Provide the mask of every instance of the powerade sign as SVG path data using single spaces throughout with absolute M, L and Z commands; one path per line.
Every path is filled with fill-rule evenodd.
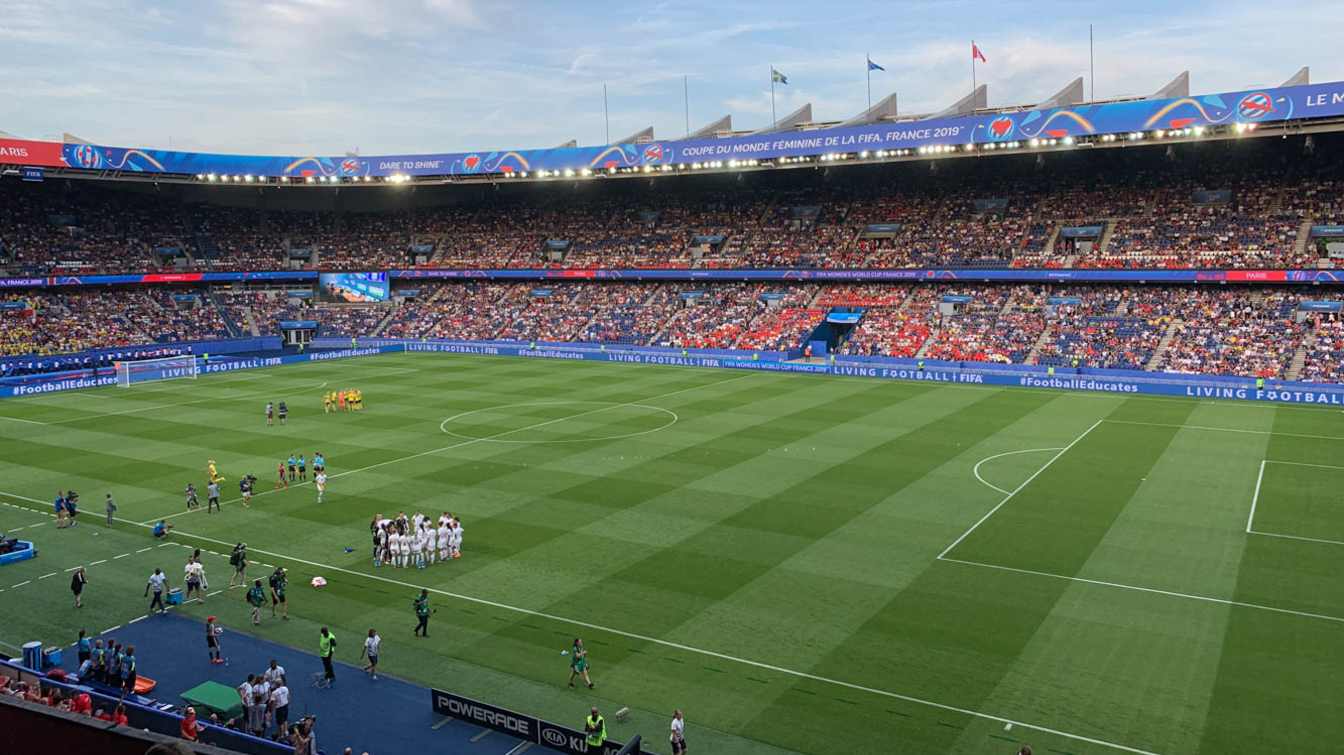
M 535 744 L 542 745 L 552 750 L 571 755 L 614 755 L 622 750 L 623 744 L 609 740 L 601 747 L 590 747 L 583 732 L 504 708 L 436 689 L 430 689 L 434 713 L 451 718 L 466 721 Z

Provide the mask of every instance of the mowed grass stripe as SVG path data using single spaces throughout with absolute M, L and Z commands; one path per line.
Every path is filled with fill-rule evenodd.
M 818 540 L 912 480 L 922 477 L 926 469 L 946 463 L 949 453 L 960 453 L 953 442 L 940 443 L 939 436 L 975 426 L 985 436 L 1045 402 L 1047 397 L 1018 396 L 1000 416 L 989 405 L 995 397 L 960 394 L 951 411 L 932 412 L 920 425 L 855 455 L 848 464 L 833 464 L 728 516 L 713 527 L 648 553 L 637 563 L 590 589 L 604 596 L 603 605 L 621 615 L 640 615 L 656 625 L 676 626 L 692 620 L 709 606 L 726 599 L 802 549 Z M 606 649 L 607 663 L 621 662 L 618 678 L 635 678 L 658 674 L 659 688 L 682 694 L 697 678 L 678 669 L 644 664 L 641 658 L 618 646 Z M 738 709 L 744 703 L 750 708 L 762 694 L 739 675 L 697 693 L 712 708 Z M 841 485 L 842 467 L 890 473 L 889 480 L 865 479 L 867 486 L 850 477 Z M 717 641 L 754 652 L 757 657 L 778 652 L 778 647 L 744 644 L 739 637 L 721 637 Z M 554 603 L 556 612 L 583 600 L 582 590 Z M 836 584 L 833 589 L 850 589 L 855 600 L 863 600 L 866 586 Z M 919 460 L 918 465 L 891 467 L 892 459 Z M 787 741 L 759 735 L 784 746 L 798 746 L 798 739 Z M 781 602 L 799 598 L 787 593 L 779 595 Z M 694 644 L 705 645 L 707 639 L 697 636 Z M 813 509 L 833 509 L 823 516 Z M 985 423 L 985 413 L 995 416 Z M 773 694 L 782 694 L 787 684 Z M 799 733 L 791 727 L 791 738 Z
M 1080 439 L 1045 470 L 1010 497 L 1007 503 L 968 535 L 946 555 L 953 558 L 1071 576 L 1075 577 L 1167 448 L 1178 431 L 1175 427 L 1156 427 L 1102 422 Z M 1021 544 L 1027 539 L 1051 543 L 1050 548 L 1024 549 Z
M 468 518 L 473 533 L 479 533 L 484 558 L 475 559 L 456 575 L 453 589 L 498 591 L 502 585 L 517 583 L 510 591 L 521 601 L 550 598 L 556 589 L 572 587 L 575 579 L 592 579 L 592 574 L 577 574 L 574 566 L 590 572 L 601 567 L 602 552 L 594 552 L 595 542 L 585 549 L 581 531 L 672 489 L 661 481 L 672 464 L 683 476 L 697 469 L 685 462 L 698 462 L 698 476 L 717 473 L 723 463 L 706 464 L 704 460 L 717 458 L 719 448 L 740 448 L 741 441 L 698 432 L 652 435 L 638 444 L 619 441 L 558 447 L 558 452 L 548 447 L 524 448 L 516 466 L 500 462 L 511 454 L 504 449 L 487 458 L 491 462 L 478 470 L 448 471 L 444 478 L 468 484 L 458 498 L 469 503 L 484 486 L 501 491 L 520 488 L 516 503 L 489 516 Z M 757 379 L 731 385 L 739 401 L 778 401 L 787 406 L 788 396 L 799 396 L 795 403 L 821 409 L 811 400 L 802 397 L 805 393 L 823 397 L 814 385 L 783 383 L 773 390 L 765 389 Z M 568 460 L 590 459 L 617 446 L 647 459 L 624 467 L 609 462 L 596 470 L 593 464 L 570 464 Z M 712 429 L 711 418 L 688 415 L 681 430 L 705 422 L 705 431 Z M 768 421 L 762 416 L 737 432 L 756 434 L 754 426 Z M 629 557 L 638 544 L 626 543 L 614 555 Z M 849 403 L 850 392 L 832 398 L 836 406 Z M 547 466 L 540 475 L 528 470 L 533 463 Z M 463 517 L 470 517 L 471 504 L 466 502 Z M 530 476 L 532 484 L 518 485 Z M 464 460 L 459 466 L 466 467 L 474 463 Z M 688 483 L 697 477 L 682 477 Z
M 1339 671 L 1344 665 L 1344 644 L 1337 624 L 1258 611 L 1233 611 L 1223 638 L 1218 673 L 1199 751 L 1205 753 L 1260 751 L 1312 753 L 1336 752 L 1344 738 L 1344 694 L 1339 683 Z M 1344 561 L 1344 546 L 1296 541 L 1248 535 L 1238 574 L 1236 599 L 1281 605 L 1339 615 L 1344 614 L 1344 584 L 1339 577 Z M 1271 435 L 1266 456 L 1281 459 L 1339 460 L 1344 453 L 1344 442 Z M 1328 421 L 1301 413 L 1280 412 L 1275 416 L 1274 431 L 1339 430 L 1338 415 Z
M 459 446 L 444 453 L 421 457 L 342 479 L 343 500 L 352 495 L 368 501 L 386 501 L 390 511 L 405 508 L 407 494 L 422 489 L 439 491 L 437 510 L 449 509 L 471 522 L 473 532 L 481 532 L 483 555 L 490 556 L 491 543 L 508 544 L 499 551 L 514 559 L 531 544 L 552 540 L 582 523 L 582 518 L 557 521 L 551 510 L 563 506 L 563 500 L 550 497 L 569 486 L 603 480 L 616 471 L 609 463 L 600 470 L 574 460 L 609 454 L 612 449 L 631 447 L 632 439 L 617 438 L 577 443 L 535 446 L 476 443 L 441 435 L 452 446 Z M 679 407 L 678 399 L 708 390 L 731 392 L 744 401 L 752 394 L 761 395 L 762 379 L 741 375 L 744 379 L 686 387 L 676 399 L 654 399 L 685 413 L 683 421 L 661 433 L 643 437 L 645 447 L 659 448 L 676 442 L 698 418 Z M 506 512 L 493 512 L 483 517 L 472 503 L 486 488 L 511 494 L 515 504 Z M 301 517 L 314 516 L 321 521 L 368 521 L 367 506 L 353 508 L 343 503 L 335 511 L 311 512 L 300 509 L 290 515 Z M 568 413 L 593 412 L 589 417 L 604 417 L 603 408 L 626 397 L 615 395 L 608 401 L 570 406 Z M 495 429 L 496 434 L 527 426 L 519 422 Z M 536 471 L 544 465 L 552 471 L 539 475 Z M 524 439 L 526 431 L 508 436 Z M 645 479 L 647 486 L 658 482 Z M 535 422 L 551 421 L 538 417 Z M 556 527 L 545 526 L 554 520 Z M 499 524 L 502 530 L 490 529 Z
M 1112 741 L 1138 742 L 1165 754 L 1197 750 L 1216 676 L 1222 638 L 1233 607 L 1073 582 L 1058 601 L 985 704 L 997 710 L 1030 703 L 1042 687 L 1077 686 L 1095 709 L 1110 711 L 1105 718 L 1086 722 L 1086 728 Z M 1263 455 L 1267 437 L 1179 430 L 1079 572 L 1082 576 L 1214 596 L 1232 597 L 1244 540 L 1244 492 L 1254 480 L 1255 460 Z M 1188 419 L 1203 424 L 1216 412 L 1198 406 Z M 962 744 L 985 732 L 967 732 Z

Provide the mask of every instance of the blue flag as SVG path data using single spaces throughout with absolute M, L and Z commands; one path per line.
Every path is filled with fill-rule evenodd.
M 874 62 L 869 58 L 867 61 L 867 70 L 872 71 L 872 70 L 885 71 L 885 68 L 878 64 Z

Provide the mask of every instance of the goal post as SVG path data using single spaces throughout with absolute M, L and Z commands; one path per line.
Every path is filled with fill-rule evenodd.
M 115 363 L 117 382 L 119 387 L 127 388 L 134 384 L 145 382 L 180 379 L 196 379 L 199 374 L 199 365 L 194 354 L 175 357 L 128 361 L 120 361 Z

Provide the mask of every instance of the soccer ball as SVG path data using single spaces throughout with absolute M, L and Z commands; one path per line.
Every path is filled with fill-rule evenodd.
M 324 578 L 319 576 L 312 577 L 311 583 L 312 587 L 316 588 L 320 588 L 326 586 L 327 582 Z

